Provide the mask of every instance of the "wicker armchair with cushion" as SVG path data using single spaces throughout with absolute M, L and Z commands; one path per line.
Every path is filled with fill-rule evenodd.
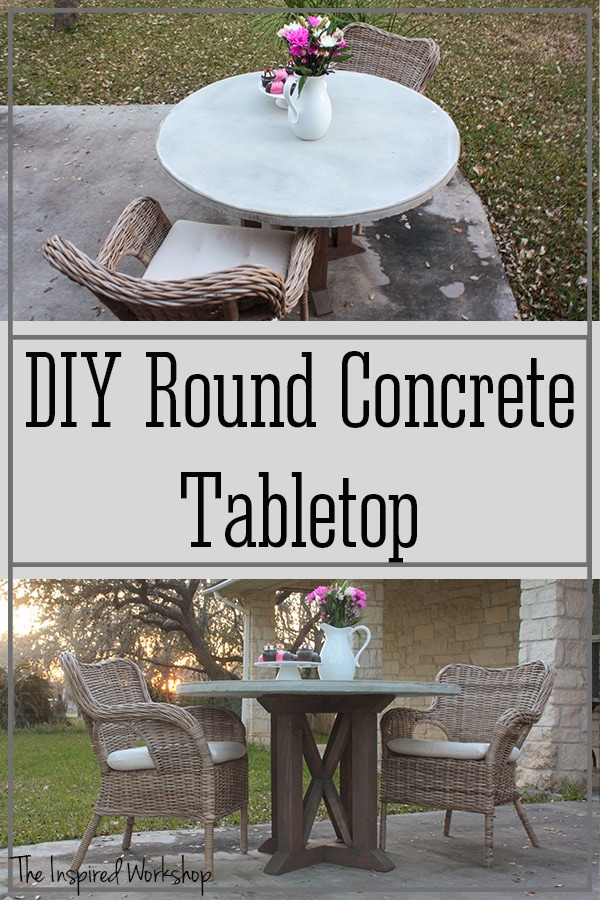
M 347 25 L 344 29 L 344 36 L 352 52 L 352 56 L 337 65 L 338 70 L 348 70 L 383 77 L 399 83 L 423 94 L 438 65 L 440 57 L 439 47 L 434 40 L 426 38 L 408 38 L 385 31 L 368 24 L 358 22 Z
M 437 697 L 427 711 L 395 707 L 384 714 L 381 723 L 382 747 L 380 847 L 385 850 L 387 803 L 413 804 L 445 809 L 444 836 L 449 834 L 451 815 L 453 809 L 482 813 L 485 817 L 484 866 L 493 865 L 493 833 L 494 807 L 512 802 L 534 847 L 540 845 L 520 802 L 515 780 L 515 769 L 522 745 L 531 728 L 540 718 L 551 691 L 554 675 L 544 661 L 534 661 L 519 666 L 501 669 L 490 669 L 464 664 L 449 664 L 438 673 L 435 680 L 460 685 L 461 694 Z M 444 740 L 422 739 L 413 735 L 422 728 L 443 732 Z
M 72 280 L 88 288 L 121 320 L 261 320 L 282 319 L 301 302 L 301 318 L 308 319 L 308 276 L 318 232 L 314 229 L 286 230 L 246 228 L 181 220 L 172 225 L 158 201 L 145 196 L 131 202 L 117 219 L 96 259 L 92 259 L 64 238 L 55 235 L 45 240 L 42 250 L 48 262 Z M 135 256 L 147 268 L 141 278 L 116 271 L 124 256 Z
M 135 816 L 195 818 L 203 822 L 205 830 L 205 869 L 214 873 L 214 824 L 221 818 L 240 809 L 241 815 L 241 852 L 247 851 L 248 768 L 244 725 L 233 712 L 215 707 L 192 707 L 185 709 L 166 703 L 156 703 L 151 700 L 143 675 L 135 663 L 124 658 L 89 664 L 79 663 L 73 654 L 65 652 L 59 657 L 69 695 L 78 707 L 85 723 L 100 770 L 100 789 L 91 820 L 73 859 L 71 869 L 78 871 L 103 816 L 126 816 L 126 825 L 123 840 L 123 850 L 130 846 Z

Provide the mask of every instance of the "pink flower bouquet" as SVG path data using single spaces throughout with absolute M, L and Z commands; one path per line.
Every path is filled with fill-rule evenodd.
M 300 94 L 307 77 L 319 77 L 332 71 L 331 65 L 334 60 L 340 61 L 349 58 L 351 55 L 344 39 L 342 30 L 333 24 L 327 15 L 310 15 L 305 17 L 298 15 L 292 22 L 282 27 L 276 34 L 287 42 L 294 73 L 299 74 L 298 94 Z
M 320 619 L 327 624 L 341 628 L 350 626 L 354 627 L 365 617 L 359 613 L 366 607 L 366 594 L 360 589 L 350 586 L 347 581 L 340 583 L 336 581 L 331 585 L 318 587 L 306 596 L 308 602 L 316 602 L 320 607 Z

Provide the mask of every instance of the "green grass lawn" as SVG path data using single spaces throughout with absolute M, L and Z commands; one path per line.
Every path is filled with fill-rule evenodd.
M 584 13 L 523 15 L 518 13 L 453 15 L 437 13 L 410 17 L 419 33 L 434 37 L 441 45 L 442 61 L 427 93 L 455 119 L 463 141 L 460 168 L 484 202 L 504 265 L 523 319 L 584 319 L 586 314 L 587 163 L 586 158 L 586 17 Z M 70 32 L 53 32 L 51 14 L 17 14 L 14 23 L 13 98 L 16 104 L 79 104 L 174 103 L 204 84 L 237 73 L 259 69 L 274 61 L 273 51 L 260 45 L 252 31 L 256 16 L 236 14 L 105 14 L 82 15 Z M 45 6 L 45 0 L 26 0 L 25 7 Z M 101 0 L 84 3 L 87 7 L 112 5 Z M 591 4 L 579 0 L 568 6 L 583 9 Z
M 35 729 L 15 732 L 13 751 L 13 808 L 15 845 L 80 838 L 88 824 L 99 787 L 98 767 L 87 734 L 80 719 L 71 728 L 61 731 Z M 269 822 L 271 817 L 270 773 L 270 752 L 267 748 L 251 745 L 248 749 L 251 776 L 249 818 L 251 824 Z M 194 820 L 138 818 L 135 830 L 159 830 L 197 825 Z M 0 731 L 1 776 L 4 787 L 3 803 L 6 807 L 7 787 L 7 732 Z M 100 831 L 105 834 L 120 834 L 123 829 L 123 818 L 102 819 Z M 2 818 L 1 846 L 7 845 L 6 814 Z M 233 815 L 227 818 L 227 824 L 238 824 L 239 816 Z

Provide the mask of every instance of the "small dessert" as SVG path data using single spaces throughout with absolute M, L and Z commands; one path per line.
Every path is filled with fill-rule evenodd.
M 262 85 L 265 90 L 269 91 L 270 86 L 275 79 L 275 74 L 271 68 L 267 67 L 261 76 L 261 81 Z
M 314 654 L 312 648 L 308 644 L 304 644 L 298 649 L 297 658 L 302 661 L 312 662 Z
M 278 651 L 275 645 L 269 644 L 264 647 L 264 649 L 258 661 L 271 662 L 276 660 Z
M 292 73 L 289 67 L 273 69 L 269 67 L 261 74 L 261 81 L 263 89 L 268 93 L 276 95 L 282 95 L 284 91 L 284 87 L 285 83 Z

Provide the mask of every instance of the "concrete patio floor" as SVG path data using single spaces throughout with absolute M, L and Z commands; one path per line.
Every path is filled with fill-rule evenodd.
M 267 857 L 255 849 L 270 832 L 270 826 L 250 827 L 248 855 L 239 854 L 239 829 L 231 828 L 216 829 L 215 880 L 204 885 L 204 897 L 233 899 L 266 896 L 275 899 L 297 896 L 317 896 L 334 900 L 364 895 L 385 899 L 407 894 L 427 900 L 441 897 L 458 900 L 466 895 L 503 898 L 523 896 L 577 898 L 598 897 L 598 835 L 600 823 L 600 805 L 597 794 L 590 803 L 569 801 L 527 805 L 527 811 L 542 846 L 532 847 L 512 807 L 498 808 L 495 823 L 495 867 L 483 869 L 483 818 L 477 814 L 454 813 L 451 838 L 442 836 L 443 812 L 419 813 L 389 817 L 387 853 L 396 866 L 392 872 L 382 873 L 323 864 L 279 876 L 268 876 L 262 871 Z M 118 884 L 111 882 L 110 894 L 120 899 L 151 891 L 134 877 L 133 865 L 144 863 L 147 872 L 182 869 L 182 855 L 188 878 L 201 878 L 203 859 L 203 831 L 134 834 L 131 850 L 122 854 L 119 836 L 95 838 L 80 872 L 115 873 L 118 859 L 123 855 Z M 77 896 L 77 885 L 64 889 L 58 881 L 58 870 L 66 872 L 78 842 L 69 841 L 14 848 L 15 855 L 30 855 L 29 868 L 41 872 L 44 880 L 22 892 L 16 880 L 11 894 L 0 888 L 0 898 L 36 897 L 63 900 Z M 159 875 L 150 895 L 157 900 L 182 895 L 200 897 L 200 887 L 187 890 L 165 874 Z M 106 895 L 108 883 L 101 892 L 85 881 L 80 884 L 80 896 L 96 899 Z M 317 822 L 311 839 L 333 838 L 330 822 Z M 6 870 L 0 873 L 0 883 L 7 885 Z
M 138 196 L 150 195 L 158 199 L 171 219 L 184 218 L 239 224 L 237 220 L 212 209 L 182 191 L 162 170 L 156 158 L 155 143 L 159 126 L 171 106 L 122 106 L 16 107 L 13 112 L 14 230 L 14 319 L 24 321 L 109 321 L 114 317 L 88 292 L 51 269 L 41 255 L 42 239 L 55 232 L 69 238 L 91 256 L 95 256 L 112 223 L 127 203 Z M 480 199 L 459 172 L 431 201 L 407 213 L 364 225 L 365 253 L 330 264 L 329 289 L 335 311 L 320 321 L 511 320 L 519 317 Z M 6 151 L 7 108 L 0 108 L 0 131 Z

